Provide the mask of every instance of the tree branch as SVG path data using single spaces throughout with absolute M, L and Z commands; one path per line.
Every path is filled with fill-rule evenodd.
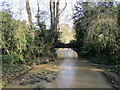
M 65 2 L 65 6 L 60 12 L 58 15 L 60 15 L 65 9 L 67 5 L 67 2 Z

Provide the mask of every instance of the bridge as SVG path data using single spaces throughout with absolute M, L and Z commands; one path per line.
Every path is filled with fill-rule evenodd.
M 58 41 L 54 46 L 54 48 L 70 48 L 74 50 L 78 55 L 79 57 L 80 55 L 79 50 L 81 46 L 80 42 L 78 45 L 77 41 L 71 41 L 70 43 L 66 44 L 62 43 Z
M 55 48 L 80 48 L 80 45 L 78 45 L 77 41 L 71 41 L 70 43 L 66 44 L 59 42 L 56 43 L 54 47 Z
M 60 43 L 54 46 L 56 47 L 53 48 L 76 48 L 76 45 L 73 45 L 69 43 L 68 44 Z
M 56 44 L 55 42 L 54 48 L 76 48 L 76 45 L 74 43 L 76 42 L 72 43 L 71 42 L 67 44 L 63 43 L 62 43 L 59 41 L 58 40 Z

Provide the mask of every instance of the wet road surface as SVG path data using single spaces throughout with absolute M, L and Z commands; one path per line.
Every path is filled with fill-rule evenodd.
M 44 86 L 46 88 L 111 88 L 111 86 L 106 82 L 105 78 L 101 75 L 101 71 L 103 71 L 102 69 L 98 69 L 94 67 L 93 68 L 93 64 L 84 59 L 82 59 L 82 58 L 78 60 L 77 55 L 73 50 L 69 49 L 58 49 L 57 52 L 58 58 L 59 59 L 54 62 L 48 63 L 50 64 L 40 65 L 37 66 L 27 74 L 23 77 L 27 77 L 29 74 L 36 73 L 42 69 L 41 66 L 45 68 L 46 67 L 50 67 L 54 65 L 56 65 L 58 70 L 59 70 L 59 72 L 56 79 L 49 83 L 45 81 L 38 83 L 32 84 L 21 86 L 20 87 L 19 83 L 11 84 L 6 87 L 13 88 L 36 88 L 36 86 L 41 85 L 39 86 Z

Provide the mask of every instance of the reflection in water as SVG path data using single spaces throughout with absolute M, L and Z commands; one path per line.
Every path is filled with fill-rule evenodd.
M 71 61 L 73 60 L 65 59 L 65 63 L 61 63 L 60 66 L 60 67 L 62 71 L 60 73 L 60 79 L 63 85 L 64 84 L 66 87 L 66 88 L 70 88 L 72 86 L 74 78 L 75 71 L 74 70 L 74 62 Z M 68 76 L 70 77 L 65 77 Z M 67 64 L 67 65 L 66 66 L 66 64 Z
M 45 68 L 47 66 L 51 66 L 55 65 L 57 66 L 59 71 L 61 71 L 58 74 L 56 79 L 50 83 L 46 82 L 35 83 L 35 84 L 21 86 L 17 84 L 15 85 L 10 85 L 7 87 L 14 87 L 14 88 L 18 87 L 21 88 L 19 87 L 26 88 L 34 88 L 39 85 L 45 86 L 47 88 L 111 88 L 107 83 L 104 78 L 101 74 L 100 72 L 102 71 L 101 69 L 97 69 L 94 67 L 93 67 L 91 63 L 90 64 L 87 60 L 79 59 L 78 61 L 77 57 L 77 53 L 70 49 L 58 49 L 57 52 L 57 54 L 59 58 L 55 62 L 51 62 L 50 64 L 46 64 Z M 39 71 L 36 71 L 41 69 L 41 65 L 37 67 L 32 70 L 32 73 L 38 72 Z M 63 58 L 62 61 L 60 58 Z M 77 58 L 74 58 L 75 57 Z
M 97 69 L 93 67 L 92 67 L 91 63 L 87 62 L 89 61 L 83 60 L 78 60 L 77 57 L 77 53 L 70 49 L 58 49 L 57 52 L 57 54 L 59 58 L 63 58 L 64 59 L 59 65 L 60 73 L 58 75 L 57 79 L 55 80 L 51 83 L 46 85 L 47 84 L 43 84 L 47 87 L 50 88 L 110 88 L 110 87 L 106 82 L 100 73 L 101 69 Z M 77 58 L 74 58 L 75 57 Z
M 56 51 L 58 58 L 69 58 L 78 57 L 76 52 L 70 49 L 64 48 L 66 49 L 61 48 Z

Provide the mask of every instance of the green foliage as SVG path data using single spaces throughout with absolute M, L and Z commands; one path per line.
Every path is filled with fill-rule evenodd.
M 80 55 L 84 56 L 88 57 L 86 56 L 90 56 L 94 55 L 94 53 L 95 51 L 93 46 L 95 45 L 92 44 L 88 44 L 84 45 L 81 49 Z
M 26 61 L 23 59 L 23 58 L 22 54 L 18 54 L 14 52 L 11 52 L 11 56 L 12 60 L 11 58 L 12 62 L 13 63 L 17 63 Z
M 2 59 L 3 63 L 13 64 L 21 62 L 22 62 L 26 61 L 24 60 L 22 55 L 20 54 L 14 53 L 16 52 L 11 52 L 11 54 L 9 55 L 2 55 Z
M 76 34 L 77 41 L 79 45 L 81 45 L 82 48 L 78 48 L 79 51 L 81 56 L 82 55 L 88 57 L 97 57 L 97 62 L 106 64 L 109 63 L 119 63 L 120 53 L 120 34 L 119 30 L 120 30 L 117 22 L 118 20 L 118 12 L 117 7 L 114 6 L 112 2 L 102 2 L 96 3 L 99 5 L 94 5 L 91 3 L 86 3 L 88 2 L 83 3 L 79 3 L 79 0 L 77 4 L 77 5 L 75 8 L 75 9 L 77 13 L 75 13 L 74 18 L 75 28 L 77 33 Z M 79 6 L 82 6 L 83 10 L 82 8 L 80 11 Z M 79 16 L 77 15 L 80 14 Z
M 8 63 L 12 64 L 15 63 L 19 63 L 23 62 L 27 59 L 33 59 L 41 57 L 53 57 L 54 55 L 54 51 L 55 50 L 51 49 L 54 43 L 54 38 L 52 38 L 51 30 L 46 29 L 46 27 L 44 23 L 42 23 L 43 28 L 39 28 L 43 30 L 34 30 L 29 28 L 25 21 L 14 20 L 10 14 L 10 12 L 4 11 L 5 12 L 0 12 L 0 14 L 3 16 L 0 19 L 1 23 L 2 21 L 2 26 L 0 28 L 2 32 L 1 37 L 2 41 L 0 43 L 2 46 L 3 63 Z
M 2 63 L 6 63 L 10 64 L 12 62 L 12 58 L 11 55 L 2 55 Z
M 9 51 L 15 51 L 19 53 L 21 53 L 23 49 L 24 51 L 26 48 L 26 41 L 25 37 L 26 39 L 25 34 L 24 32 L 27 31 L 27 27 L 26 27 L 24 22 L 17 21 L 12 19 L 13 18 L 9 15 L 10 14 L 6 12 L 2 12 L 3 17 L 2 18 L 2 23 L 3 21 L 1 30 L 2 32 L 2 41 L 3 41 L 2 45 L 3 43 L 2 47 L 5 48 L 6 51 L 5 52 L 7 52 L 7 54 L 10 54 Z M 3 50 L 3 55 L 4 53 L 4 52 Z

